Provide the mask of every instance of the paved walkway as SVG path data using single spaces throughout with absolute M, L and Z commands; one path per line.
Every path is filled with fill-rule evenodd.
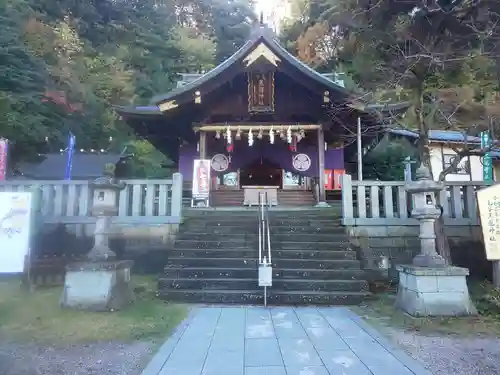
M 174 334 L 160 349 L 141 375 L 433 375 L 402 351 L 394 347 L 384 338 L 346 307 L 330 308 L 293 308 L 281 307 L 271 308 L 249 307 L 201 307 L 195 309 Z

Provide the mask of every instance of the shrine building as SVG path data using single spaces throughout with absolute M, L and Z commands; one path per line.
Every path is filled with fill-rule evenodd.
M 156 148 L 170 157 L 177 165 L 186 182 L 193 182 L 195 160 L 210 160 L 210 183 L 211 205 L 236 205 L 251 204 L 252 189 L 263 188 L 272 193 L 273 204 L 308 205 L 325 202 L 327 190 L 340 190 L 338 177 L 344 173 L 356 174 L 357 149 L 356 134 L 358 121 L 372 128 L 380 122 L 380 110 L 375 111 L 336 81 L 311 69 L 288 52 L 266 26 L 260 24 L 254 30 L 249 40 L 233 55 L 212 70 L 204 74 L 184 74 L 184 84 L 167 93 L 153 97 L 149 106 L 116 107 L 117 111 L 139 136 L 146 137 Z

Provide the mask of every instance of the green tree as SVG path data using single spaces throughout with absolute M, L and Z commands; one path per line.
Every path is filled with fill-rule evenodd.
M 12 162 L 32 158 L 39 153 L 58 151 L 65 147 L 69 131 L 76 135 L 78 148 L 108 149 L 119 153 L 126 144 L 134 149 L 138 165 L 134 172 L 145 176 L 169 163 L 144 140 L 138 140 L 133 133 L 111 108 L 116 104 L 147 104 L 152 96 L 173 89 L 180 72 L 207 70 L 241 46 L 248 36 L 253 17 L 249 1 L 243 0 L 224 2 L 216 0 L 205 2 L 186 0 L 128 0 L 120 1 L 98 0 L 0 0 L 0 44 L 1 69 L 0 82 L 0 135 L 11 140 Z
M 405 159 L 409 157 L 414 160 L 415 156 L 413 150 L 406 142 L 393 141 L 387 145 L 387 146 L 369 153 L 363 158 L 363 178 L 369 180 L 394 181 L 399 181 L 404 180 L 405 164 Z

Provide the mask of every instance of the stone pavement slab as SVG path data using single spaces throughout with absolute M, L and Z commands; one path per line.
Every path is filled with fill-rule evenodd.
M 193 309 L 189 316 L 165 343 L 144 370 L 141 375 L 433 375 L 402 350 L 396 347 L 349 309 L 345 307 L 317 308 L 313 307 L 272 307 L 268 308 L 245 306 L 241 307 L 201 307 Z

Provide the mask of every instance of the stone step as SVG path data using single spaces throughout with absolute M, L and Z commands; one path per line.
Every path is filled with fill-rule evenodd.
M 269 218 L 272 220 L 318 220 L 322 221 L 333 220 L 340 220 L 341 218 L 338 211 L 332 211 L 327 214 L 325 214 L 318 210 L 316 211 L 303 210 L 299 209 L 278 211 L 278 208 L 272 208 L 268 213 Z M 237 210 L 223 209 L 207 211 L 201 211 L 196 214 L 188 214 L 184 215 L 185 220 L 190 220 L 221 219 L 229 219 L 227 218 L 236 219 L 247 220 L 258 216 L 259 209 L 244 209 Z
M 203 219 L 208 218 L 212 219 L 219 218 L 241 218 L 258 217 L 258 208 L 242 208 L 240 209 L 192 209 L 185 209 L 183 212 L 183 217 L 190 219 Z M 339 212 L 337 209 L 299 209 L 281 210 L 277 207 L 273 207 L 268 210 L 270 219 L 299 219 L 303 218 L 312 219 L 331 219 L 337 217 Z
M 251 240 L 231 240 L 226 237 L 224 241 L 212 240 L 203 241 L 197 240 L 186 240 L 180 239 L 175 241 L 174 249 L 191 249 L 195 248 L 204 249 L 257 249 L 258 242 L 258 238 Z
M 305 226 L 292 225 L 276 225 L 270 222 L 270 230 L 272 234 L 288 234 L 286 233 L 295 234 L 305 234 L 309 235 L 314 234 L 325 234 L 346 235 L 345 228 L 341 226 L 313 226 L 309 225 Z
M 349 243 L 347 235 L 343 233 L 298 233 L 294 232 L 284 233 L 274 233 L 271 228 L 270 239 L 272 248 L 275 243 L 290 242 L 331 242 L 335 243 L 342 242 Z M 234 241 L 253 241 L 258 240 L 258 224 L 256 230 L 252 233 L 239 233 L 235 232 L 227 235 L 225 234 L 218 234 L 207 232 L 183 231 L 178 234 L 176 240 L 194 240 L 203 241 L 207 239 L 211 241 L 225 241 L 229 240 Z
M 174 249 L 168 252 L 170 257 L 179 258 L 185 257 L 190 258 L 202 257 L 203 258 L 256 258 L 258 253 L 256 249 L 178 249 Z M 319 261 L 323 260 L 336 259 L 340 260 L 345 259 L 356 260 L 356 255 L 355 251 L 329 250 L 324 251 L 320 250 L 273 250 L 272 255 L 273 259 L 277 260 L 282 259 L 314 259 Z
M 298 269 L 314 269 L 319 270 L 324 269 L 328 270 L 333 269 L 335 270 L 340 269 L 360 269 L 360 261 L 353 259 L 332 259 L 328 260 L 308 259 L 280 259 L 272 258 L 272 262 L 274 267 L 279 270 Z
M 347 279 L 356 280 L 363 280 L 366 276 L 365 270 L 357 269 L 290 269 L 277 269 L 273 270 L 273 274 L 275 278 L 290 279 L 295 279 L 302 278 L 308 280 L 308 279 L 321 280 L 337 280 L 342 279 L 349 280 Z
M 251 224 L 245 225 L 215 225 L 211 226 L 205 225 L 200 225 L 182 224 L 179 234 L 196 233 L 210 233 L 213 235 L 238 234 L 258 234 L 258 225 L 255 220 Z M 270 224 L 271 233 L 276 234 L 298 233 L 311 234 L 321 233 L 328 234 L 346 235 L 344 227 L 336 226 L 327 227 L 303 226 L 286 226 L 282 225 L 278 226 Z
M 258 277 L 257 266 L 253 269 L 247 268 L 233 268 L 211 267 L 165 267 L 163 275 L 166 278 L 254 278 Z M 335 270 L 323 269 L 287 269 L 287 270 L 273 269 L 273 278 L 278 279 L 282 278 L 285 279 L 342 280 L 362 280 L 366 275 L 364 271 L 360 269 L 339 269 Z
M 194 258 L 182 257 L 168 257 L 167 267 L 171 266 L 178 267 L 209 267 L 232 268 L 248 268 L 257 269 L 258 264 L 257 251 L 254 258 L 204 258 L 198 257 Z M 277 259 L 273 258 L 273 267 L 280 270 L 293 269 L 359 269 L 360 265 L 358 260 L 351 259 L 329 260 L 305 259 Z
M 167 268 L 169 266 L 179 267 L 181 266 L 190 267 L 209 267 L 232 268 L 244 268 L 257 269 L 258 260 L 257 257 L 257 253 L 256 251 L 253 258 L 201 258 L 173 257 L 169 257 L 167 264 Z
M 302 218 L 293 218 L 289 219 L 285 218 L 270 218 L 269 221 L 270 225 L 275 226 L 312 226 L 323 227 L 321 226 L 330 227 L 341 227 L 341 218 L 320 218 L 322 217 L 312 218 L 304 217 Z
M 160 289 L 159 293 L 159 297 L 172 302 L 197 303 L 222 304 L 263 304 L 264 295 L 262 290 L 206 290 Z M 367 292 L 309 292 L 305 293 L 302 291 L 295 292 L 289 291 L 275 292 L 270 290 L 268 294 L 268 305 L 353 305 L 358 304 L 372 295 Z
M 306 217 L 302 218 L 296 218 L 292 219 L 280 218 L 270 218 L 269 221 L 270 225 L 275 226 L 304 227 L 314 227 L 335 228 L 342 227 L 340 218 L 309 218 Z M 257 214 L 247 218 L 235 217 L 223 217 L 205 218 L 201 219 L 197 218 L 191 218 L 185 219 L 183 225 L 202 226 L 207 226 L 209 227 L 226 225 L 231 226 L 243 226 L 258 221 L 259 218 Z
M 214 278 L 210 279 L 190 278 L 167 278 L 163 277 L 159 279 L 159 288 L 203 290 L 211 289 L 220 290 L 249 290 L 258 289 L 258 279 L 254 278 L 245 279 L 235 278 Z M 369 287 L 367 282 L 363 280 L 314 280 L 292 279 L 273 279 L 273 285 L 267 290 L 274 291 L 306 291 L 330 291 L 334 292 L 345 291 L 352 291 L 357 292 L 364 291 L 368 291 Z
M 355 251 L 351 250 L 295 250 L 278 250 L 274 249 L 271 254 L 272 258 L 276 260 L 279 259 L 297 259 L 295 260 L 304 259 L 308 259 L 320 261 L 323 260 L 344 260 L 342 259 L 351 260 L 349 259 L 355 260 L 357 255 Z
M 257 268 L 252 269 L 246 268 L 232 268 L 210 267 L 175 267 L 165 267 L 163 277 L 168 278 L 239 278 L 252 278 L 254 279 L 258 277 Z
M 258 235 L 244 238 L 228 238 L 226 237 L 214 238 L 214 236 L 208 237 L 211 240 L 181 239 L 175 240 L 174 249 L 191 249 L 195 248 L 204 249 L 258 249 Z M 336 240 L 319 242 L 295 241 L 271 241 L 271 250 L 346 250 L 351 250 L 351 245 L 348 240 L 340 240 Z
M 306 292 L 302 291 L 286 291 L 280 292 L 270 291 L 268 298 L 268 305 L 324 305 L 328 306 L 335 305 L 357 305 L 366 300 L 374 296 L 369 292 L 357 292 L 341 291 L 337 292 L 311 291 Z
M 321 241 L 323 242 L 316 241 L 314 242 L 300 241 L 289 241 L 271 242 L 271 248 L 273 251 L 278 250 L 342 250 L 351 250 L 351 243 L 347 240 L 343 240 Z
M 176 240 L 184 240 L 203 241 L 208 239 L 211 241 L 235 241 L 246 242 L 258 240 L 258 227 L 259 226 L 255 225 L 255 229 L 251 232 L 247 233 L 235 232 L 228 234 L 221 234 L 210 232 L 207 230 L 201 232 L 197 232 L 193 230 L 183 231 L 179 232 L 176 237 Z

